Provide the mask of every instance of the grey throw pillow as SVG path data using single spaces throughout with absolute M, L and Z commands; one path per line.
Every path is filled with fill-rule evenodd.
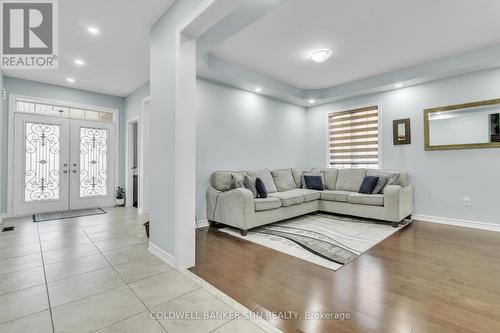
M 252 192 L 253 197 L 256 198 L 257 198 L 258 194 L 255 183 L 256 179 L 252 177 L 246 176 L 244 176 L 244 187 Z
M 400 173 L 393 173 L 388 176 L 388 180 L 386 184 L 383 188 L 380 193 L 384 193 L 384 191 L 387 186 L 397 184 L 398 181 L 400 177 Z
M 372 194 L 379 194 L 385 186 L 386 185 L 389 178 L 388 176 L 380 175 L 377 183 L 373 191 L 372 190 Z
M 232 188 L 242 188 L 245 186 L 244 183 L 244 176 L 240 174 L 231 174 L 232 184 Z

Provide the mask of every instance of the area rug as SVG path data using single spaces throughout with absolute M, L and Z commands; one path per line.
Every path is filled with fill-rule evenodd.
M 65 211 L 47 213 L 33 214 L 33 222 L 38 223 L 36 222 L 41 222 L 55 220 L 74 218 L 79 217 L 96 215 L 103 214 L 107 214 L 104 210 L 100 208 L 94 208 L 90 209 L 85 209 Z
M 410 223 L 410 220 L 406 220 L 397 228 L 392 227 L 389 223 L 373 220 L 320 213 L 302 216 L 249 230 L 247 236 L 241 236 L 238 229 L 227 227 L 219 230 L 227 233 L 313 263 L 333 270 L 337 270 L 364 252 Z

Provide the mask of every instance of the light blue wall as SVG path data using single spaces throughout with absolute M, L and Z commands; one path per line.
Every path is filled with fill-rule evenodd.
M 151 184 L 150 218 L 151 222 L 151 242 L 170 254 L 174 255 L 174 181 L 175 107 L 176 59 L 176 28 L 203 0 L 183 0 L 174 2 L 164 15 L 158 20 L 152 28 L 151 39 L 151 65 L 150 69 L 151 105 L 151 179 L 155 179 Z
M 221 85 L 205 80 L 197 79 L 197 112 L 196 165 L 197 189 L 196 216 L 198 220 L 206 219 L 205 204 L 205 193 L 210 183 L 210 175 L 217 170 L 246 170 L 262 168 L 276 169 L 281 168 L 300 167 L 305 163 L 306 153 L 306 113 L 305 108 L 280 101 L 239 89 Z
M 125 135 L 124 129 L 125 119 L 124 115 L 125 107 L 125 98 L 75 89 L 9 77 L 3 77 L 3 84 L 9 94 L 16 94 L 57 100 L 94 106 L 113 108 L 119 109 L 119 167 L 118 171 L 119 177 L 119 185 L 124 185 Z M 0 184 L 2 194 L 1 201 L 1 211 L 6 211 L 6 207 L 7 177 L 6 173 L 7 163 L 7 102 L 5 101 L 1 119 L 2 129 L 0 141 L 1 144 L 0 151 L 2 158 L 1 168 L 2 168 Z
M 150 88 L 149 81 L 137 89 L 125 98 L 125 121 L 139 116 L 139 113 L 142 107 L 142 100 L 150 95 Z
M 7 198 L 7 160 L 8 156 L 7 135 L 8 122 L 7 121 L 7 100 L 0 100 L 0 156 L 1 160 L 0 165 L 0 215 L 6 212 Z M 4 77 L 2 72 L 0 70 L 0 89 L 4 89 Z
M 500 98 L 500 68 L 441 80 L 429 83 L 378 94 L 365 96 L 310 108 L 307 112 L 308 140 L 307 150 L 308 154 L 307 161 L 310 166 L 328 166 L 327 149 L 328 142 L 327 123 L 328 112 L 346 110 L 365 105 L 376 104 L 380 105 L 382 133 L 381 151 L 383 168 L 407 170 L 415 187 L 415 208 L 416 214 L 500 224 L 500 213 L 498 209 L 500 181 L 500 149 L 490 149 L 442 151 L 424 151 L 423 124 L 423 109 L 488 99 Z M 394 146 L 392 142 L 392 120 L 411 117 L 412 145 Z M 472 206 L 463 206 L 463 199 L 467 196 L 472 198 Z

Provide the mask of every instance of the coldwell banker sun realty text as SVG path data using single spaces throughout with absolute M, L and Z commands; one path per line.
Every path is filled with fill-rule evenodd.
M 2 69 L 58 69 L 58 5 L 57 0 L 33 0 L 29 1 L 17 0 L 0 0 L 1 8 L 0 16 L 2 21 L 1 26 L 1 63 L 0 65 Z

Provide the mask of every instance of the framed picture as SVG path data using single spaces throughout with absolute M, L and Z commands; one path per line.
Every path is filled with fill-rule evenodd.
M 393 120 L 393 141 L 394 145 L 402 145 L 411 144 L 411 140 L 410 119 L 408 118 L 404 119 Z

